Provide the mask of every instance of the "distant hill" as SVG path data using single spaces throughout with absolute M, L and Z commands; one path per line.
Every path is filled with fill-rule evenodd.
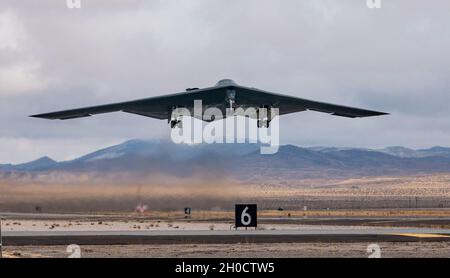
M 395 147 L 389 147 L 384 149 L 378 150 L 378 151 L 393 155 L 393 156 L 406 157 L 426 157 L 437 156 L 450 157 L 450 148 L 439 147 L 435 147 L 427 149 L 422 149 L 416 150 L 403 147 L 397 147 L 399 146 Z
M 436 147 L 425 149 L 415 150 L 402 147 L 390 147 L 379 150 L 325 147 L 302 148 L 297 146 L 287 145 L 281 146 L 278 152 L 272 155 L 261 155 L 258 144 L 218 144 L 178 145 L 168 141 L 153 141 L 131 140 L 121 144 L 102 149 L 73 160 L 58 162 L 46 157 L 27 163 L 16 165 L 0 165 L 0 174 L 5 175 L 13 173 L 41 173 L 58 171 L 63 172 L 92 172 L 96 174 L 126 172 L 134 175 L 145 174 L 160 174 L 172 176 L 190 176 L 197 173 L 206 173 L 210 175 L 219 177 L 225 175 L 241 180 L 291 179 L 306 178 L 325 178 L 360 176 L 394 175 L 418 173 L 427 173 L 450 172 L 450 148 Z

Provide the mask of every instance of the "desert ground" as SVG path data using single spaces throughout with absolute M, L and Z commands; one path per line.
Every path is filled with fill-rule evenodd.
M 409 242 L 310 242 L 242 243 L 220 244 L 201 243 L 195 244 L 144 244 L 80 245 L 81 256 L 85 258 L 96 257 L 180 258 L 219 257 L 260 258 L 269 257 L 343 257 L 364 258 L 369 256 L 367 249 L 370 244 L 379 244 L 384 258 L 409 257 L 450 257 L 450 240 L 423 241 L 419 239 Z M 109 232 L 158 232 L 167 233 L 179 231 L 226 231 L 233 230 L 233 213 L 229 211 L 201 211 L 192 214 L 189 218 L 178 212 L 113 213 L 105 214 L 25 214 L 3 213 L 2 230 L 5 235 L 11 232 L 40 232 L 45 234 L 53 232 Z M 428 210 L 342 210 L 287 212 L 292 216 L 287 216 L 285 211 L 260 211 L 258 230 L 264 231 L 280 231 L 299 230 L 304 231 L 320 229 L 350 229 L 354 231 L 365 231 L 378 226 L 402 228 L 413 227 L 425 227 L 437 229 L 450 228 L 449 210 L 442 209 Z M 71 255 L 67 251 L 68 245 L 59 244 L 55 245 L 34 243 L 21 245 L 6 245 L 3 249 L 3 256 L 7 258 L 62 258 Z M 440 223 L 428 223 L 427 219 L 434 219 Z M 364 222 L 355 222 L 351 219 L 364 219 Z M 335 225 L 335 220 L 340 220 L 339 225 Z
M 80 245 L 81 257 L 85 258 L 100 257 L 174 258 L 219 257 L 261 258 L 270 257 L 318 257 L 343 257 L 364 258 L 370 255 L 367 251 L 368 246 L 375 243 L 380 246 L 382 257 L 388 258 L 405 257 L 450 257 L 450 241 L 423 242 L 419 240 L 412 242 L 336 242 L 294 243 L 290 242 L 270 243 L 208 244 L 150 244 L 108 245 Z M 20 217 L 7 214 L 2 222 L 2 233 L 39 231 L 43 232 L 66 231 L 158 231 L 165 232 L 183 230 L 191 231 L 220 230 L 232 230 L 231 212 L 213 213 L 202 212 L 192 219 L 183 219 L 176 213 L 171 214 L 149 213 L 148 215 L 135 213 L 131 214 L 88 215 L 45 215 L 39 219 L 32 219 L 32 215 L 26 214 Z M 3 249 L 3 258 L 64 258 L 69 256 L 66 245 L 47 245 L 32 244 L 28 245 L 14 246 L 6 245 Z M 292 230 L 325 229 L 329 226 L 300 224 L 295 220 L 290 224 L 273 222 L 275 220 L 265 220 L 259 225 L 258 230 Z M 410 211 L 412 215 L 405 212 L 390 217 L 402 216 L 401 220 L 417 214 L 423 216 L 428 212 L 432 215 L 446 215 L 446 211 Z M 363 211 L 327 211 L 337 218 L 341 216 L 364 215 Z M 349 226 L 353 230 L 363 230 L 370 229 L 370 221 L 362 226 Z M 374 215 L 390 215 L 385 211 L 367 212 Z M 261 214 L 266 216 L 274 216 L 278 212 L 266 211 Z M 413 222 L 401 222 L 401 226 L 416 226 Z M 308 215 L 316 215 L 320 220 L 321 213 L 317 211 Z M 332 226 L 333 230 L 345 226 Z M 434 227 L 435 225 L 422 225 L 417 225 Z
M 351 227 L 356 230 L 375 226 L 392 227 L 412 227 L 450 229 L 450 175 L 422 175 L 399 177 L 366 177 L 350 179 L 322 180 L 268 181 L 256 184 L 233 181 L 212 181 L 206 184 L 204 179 L 191 178 L 187 183 L 185 178 L 166 180 L 160 178 L 130 183 L 123 180 L 108 180 L 89 177 L 63 177 L 58 175 L 50 177 L 16 178 L 0 181 L 0 214 L 3 232 L 28 231 L 48 232 L 67 231 L 211 231 L 233 229 L 235 203 L 258 203 L 259 230 L 306 230 L 310 227 Z M 85 245 L 81 246 L 82 257 L 330 257 L 368 257 L 367 246 L 374 242 L 272 243 L 244 243 L 238 244 L 197 244 Z M 423 242 L 418 240 L 413 242 L 380 242 L 383 257 L 450 257 L 450 241 Z M 34 245 L 4 246 L 4 257 L 67 257 L 66 246 L 59 245 L 53 246 Z M 192 214 L 187 217 L 184 213 L 184 207 L 192 207 Z M 141 208 L 141 213 L 135 210 Z
M 112 258 L 127 258 L 131 257 L 148 258 L 259 258 L 337 258 L 368 258 L 370 254 L 366 250 L 372 242 L 364 242 L 360 243 L 305 243 L 251 244 L 211 244 L 205 245 L 199 244 L 177 245 L 135 245 L 81 246 L 81 258 L 87 258 L 105 257 Z M 380 245 L 382 258 L 450 258 L 450 242 L 387 242 Z M 69 256 L 66 246 L 6 246 L 4 250 L 4 257 L 19 258 L 65 258 Z

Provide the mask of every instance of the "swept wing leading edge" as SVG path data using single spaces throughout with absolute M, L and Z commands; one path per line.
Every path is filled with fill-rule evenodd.
M 64 120 L 91 116 L 97 114 L 107 113 L 121 111 L 159 119 L 168 119 L 174 107 L 181 107 L 192 108 L 194 104 L 194 100 L 202 100 L 203 105 L 207 107 L 215 106 L 224 110 L 227 106 L 226 100 L 228 90 L 235 90 L 236 94 L 235 100 L 236 106 L 251 107 L 256 107 L 266 106 L 280 108 L 280 115 L 309 110 L 327 113 L 337 116 L 353 118 L 386 115 L 387 113 L 357 108 L 315 101 L 273 93 L 237 85 L 231 86 L 219 86 L 180 93 L 137 100 L 83 108 L 67 110 L 43 114 L 33 115 L 31 117 L 50 119 L 59 119 Z

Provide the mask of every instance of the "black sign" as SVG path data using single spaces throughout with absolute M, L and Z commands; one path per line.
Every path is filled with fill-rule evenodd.
M 236 204 L 235 209 L 235 226 L 236 228 L 243 227 L 257 227 L 257 205 L 255 204 Z

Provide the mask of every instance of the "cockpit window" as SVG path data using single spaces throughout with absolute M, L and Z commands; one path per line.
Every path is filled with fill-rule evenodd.
M 225 86 L 238 85 L 231 79 L 223 79 L 219 81 L 216 85 L 217 86 Z

